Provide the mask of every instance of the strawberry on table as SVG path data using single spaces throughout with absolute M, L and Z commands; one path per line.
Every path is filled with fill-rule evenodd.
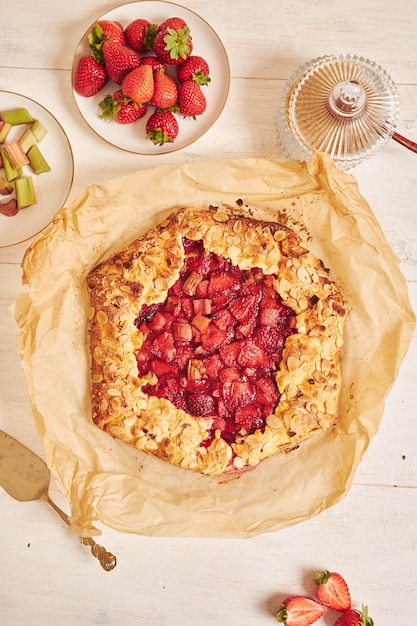
M 146 124 L 146 137 L 152 141 L 156 145 L 163 145 L 166 143 L 174 142 L 178 134 L 178 123 L 171 111 L 155 111 L 149 118 Z
M 108 82 L 108 75 L 105 66 L 94 59 L 92 55 L 83 55 L 78 61 L 75 68 L 73 84 L 75 92 L 84 97 L 89 97 L 93 96 L 101 90 Z
M 98 104 L 102 111 L 100 117 L 104 119 L 108 119 L 113 120 L 120 124 L 129 124 L 136 121 L 145 115 L 147 109 L 146 105 L 135 102 L 123 94 L 123 92 L 119 89 L 111 95 L 108 95 Z
M 177 66 L 177 78 L 180 83 L 190 80 L 194 80 L 198 85 L 207 85 L 211 80 L 208 73 L 210 73 L 208 63 L 201 56 L 191 55 L 181 64 Z
M 128 47 L 108 40 L 103 43 L 103 49 L 104 62 L 109 78 L 116 84 L 121 85 L 126 75 L 140 66 L 140 56 L 135 51 Z
M 343 577 L 339 573 L 326 570 L 315 573 L 313 580 L 318 586 L 317 590 L 318 598 L 322 604 L 336 611 L 344 611 L 351 608 L 351 599 L 349 589 L 347 584 Z
M 333 626 L 375 626 L 372 618 L 368 616 L 368 608 L 364 605 L 361 612 L 355 609 L 350 609 L 344 612 L 338 619 Z
M 157 32 L 157 26 L 146 19 L 138 18 L 128 24 L 124 31 L 127 43 L 134 50 L 139 53 L 143 53 L 152 50 L 152 44 Z
M 206 99 L 199 85 L 193 80 L 188 80 L 180 84 L 178 101 L 179 111 L 183 117 L 187 117 L 195 119 L 206 110 Z
M 123 93 L 132 100 L 141 104 L 149 102 L 153 95 L 154 89 L 154 80 L 151 66 L 147 65 L 141 65 L 129 72 L 123 79 L 121 86 Z
M 178 98 L 178 87 L 175 80 L 163 70 L 158 70 L 154 72 L 154 90 L 152 98 L 150 99 L 150 103 L 156 107 L 162 109 L 167 109 L 175 106 Z
M 185 61 L 191 55 L 193 48 L 192 39 L 189 28 L 186 24 L 178 29 L 171 27 L 164 28 L 157 33 L 153 43 L 153 50 L 157 57 L 163 62 L 170 65 L 176 65 Z
M 325 607 L 315 600 L 304 596 L 291 596 L 284 600 L 276 617 L 277 621 L 286 625 L 287 626 L 309 626 L 319 619 L 325 613 Z

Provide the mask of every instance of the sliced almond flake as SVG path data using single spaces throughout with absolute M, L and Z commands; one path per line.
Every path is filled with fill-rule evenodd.
M 119 389 L 115 388 L 109 388 L 107 391 L 108 395 L 113 396 L 121 396 L 121 392 Z
M 103 311 L 98 311 L 96 317 L 97 320 L 99 324 L 105 324 L 108 322 L 108 318 L 107 314 Z
M 154 282 L 155 288 L 159 291 L 165 291 L 167 288 L 168 290 L 168 283 L 166 279 L 162 277 L 157 277 Z
M 274 239 L 279 242 L 284 240 L 286 236 L 286 232 L 283 230 L 279 230 L 274 233 Z
M 271 414 L 267 416 L 266 420 L 266 424 L 272 429 L 278 429 L 282 427 L 282 423 L 281 419 L 277 416 L 273 414 Z
M 213 214 L 213 218 L 215 221 L 222 222 L 227 222 L 229 219 L 229 215 L 226 214 L 226 213 L 219 211 L 217 211 L 217 212 Z

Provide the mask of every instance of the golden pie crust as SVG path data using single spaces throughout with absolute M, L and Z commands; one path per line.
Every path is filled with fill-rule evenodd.
M 295 231 L 282 224 L 257 220 L 239 207 L 220 206 L 206 209 L 182 208 L 173 212 L 166 220 L 94 268 L 86 278 L 90 303 L 89 324 L 92 382 L 92 417 L 95 424 L 110 435 L 174 465 L 210 475 L 219 475 L 256 466 L 262 460 L 276 453 L 297 447 L 301 442 L 334 425 L 337 421 L 339 392 L 341 382 L 340 361 L 345 313 L 345 301 L 340 289 L 331 279 L 323 263 L 306 248 Z M 228 259 L 241 269 L 260 268 L 264 274 L 274 276 L 274 287 L 284 303 L 295 312 L 296 332 L 287 337 L 278 370 L 274 374 L 280 395 L 275 411 L 268 416 L 264 427 L 248 434 L 243 431 L 236 443 L 227 443 L 217 430 L 209 446 L 204 444 L 211 431 L 212 419 L 208 417 L 193 417 L 164 398 L 146 395 L 141 389 L 150 379 L 139 377 L 136 356 L 144 337 L 134 322 L 142 305 L 163 302 L 169 289 L 179 277 L 184 261 L 183 237 L 193 240 L 202 240 L 205 249 Z

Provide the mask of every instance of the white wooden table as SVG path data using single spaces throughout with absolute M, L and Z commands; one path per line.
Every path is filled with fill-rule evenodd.
M 9 626 L 139 625 L 190 626 L 261 626 L 275 623 L 275 613 L 285 595 L 314 592 L 310 574 L 325 567 L 342 572 L 348 580 L 355 605 L 367 604 L 377 626 L 412 626 L 417 623 L 417 419 L 415 393 L 417 382 L 417 341 L 415 337 L 387 401 L 382 424 L 357 472 L 352 488 L 343 501 L 312 519 L 282 531 L 244 540 L 150 538 L 123 534 L 104 528 L 99 541 L 118 556 L 118 566 L 107 574 L 44 502 L 16 503 L 0 488 L 0 623 Z M 414 0 L 350 0 L 267 0 L 263 3 L 214 0 L 186 0 L 183 5 L 199 14 L 216 30 L 227 50 L 231 68 L 230 96 L 219 120 L 202 138 L 184 150 L 150 158 L 112 148 L 89 130 L 72 101 L 70 73 L 73 53 L 83 32 L 93 20 L 117 5 L 106 0 L 57 3 L 52 0 L 21 0 L 1 3 L 0 89 L 29 96 L 47 108 L 63 125 L 73 150 L 75 169 L 70 201 L 91 184 L 157 165 L 222 158 L 263 157 L 283 161 L 284 155 L 276 140 L 277 103 L 288 76 L 304 62 L 324 54 L 347 52 L 368 57 L 386 69 L 398 87 L 401 105 L 398 131 L 417 142 L 417 15 Z M 379 153 L 352 170 L 398 258 L 407 281 L 412 305 L 417 310 L 417 156 L 391 140 Z M 21 260 L 29 242 L 0 249 L 0 426 L 43 457 L 15 344 L 16 326 L 8 309 L 21 289 Z M 53 482 L 50 495 L 67 511 L 67 503 Z M 329 626 L 336 618 L 330 612 L 316 624 Z

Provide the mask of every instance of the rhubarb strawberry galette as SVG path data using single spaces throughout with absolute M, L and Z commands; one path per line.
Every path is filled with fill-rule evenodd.
M 212 475 L 245 469 L 280 451 L 297 447 L 300 442 L 336 424 L 340 383 L 340 350 L 342 345 L 345 308 L 344 298 L 323 264 L 302 243 L 295 231 L 282 224 L 256 220 L 237 203 L 236 207 L 211 207 L 206 210 L 184 208 L 174 212 L 162 223 L 92 270 L 87 280 L 91 309 L 89 321 L 92 363 L 92 416 L 96 425 L 113 436 L 177 466 Z

